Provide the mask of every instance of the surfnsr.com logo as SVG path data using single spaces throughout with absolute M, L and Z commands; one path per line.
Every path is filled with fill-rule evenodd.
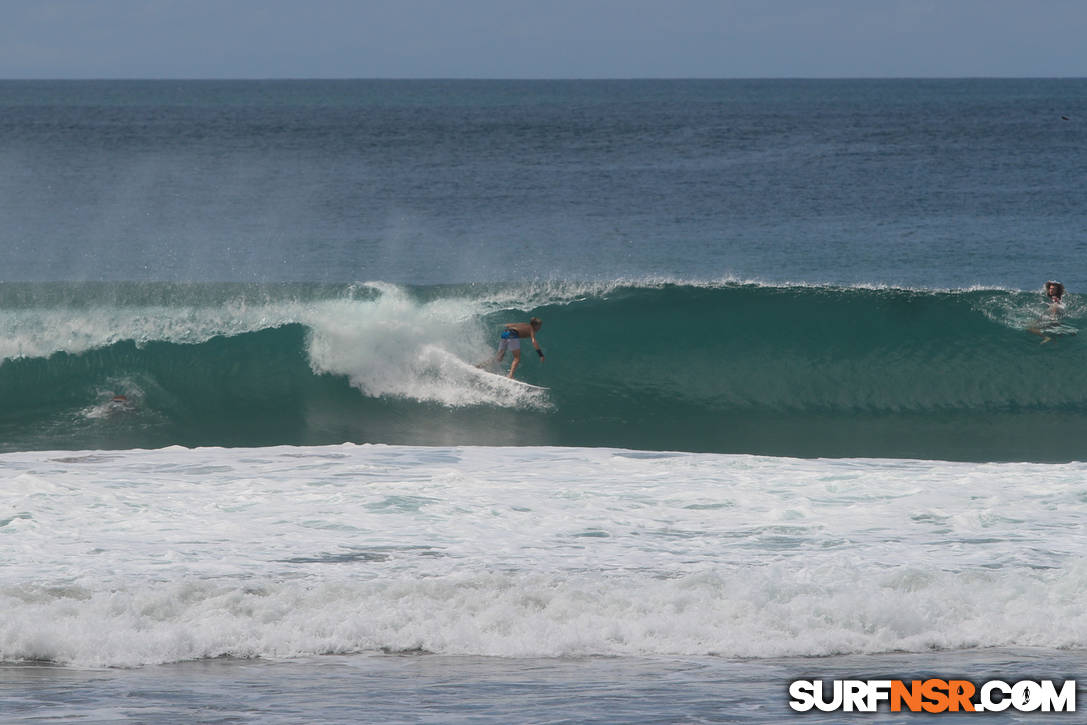
M 795 680 L 789 686 L 790 706 L 795 711 L 806 712 L 814 708 L 822 711 L 875 712 L 885 703 L 892 712 L 906 711 L 935 713 L 956 712 L 1000 712 L 1010 709 L 1022 712 L 1074 712 L 1076 708 L 1076 680 L 1066 680 L 1059 686 L 1052 680 L 1026 680 L 1010 683 L 999 680 L 991 680 L 978 685 L 968 680 L 931 678 L 926 680 L 834 680 L 826 683 L 821 680 Z

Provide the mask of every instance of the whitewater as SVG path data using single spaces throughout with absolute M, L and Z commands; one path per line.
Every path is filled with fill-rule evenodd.
M 1084 648 L 1087 624 L 1077 593 L 1085 586 L 1083 465 L 971 464 L 860 459 L 828 461 L 609 449 L 344 446 L 4 454 L 4 541 L 0 659 L 95 667 L 128 667 L 226 656 L 276 659 L 325 654 L 401 652 L 522 658 L 669 655 L 761 658 L 997 647 Z

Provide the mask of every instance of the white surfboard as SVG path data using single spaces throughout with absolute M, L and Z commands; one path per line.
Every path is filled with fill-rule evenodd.
M 517 385 L 536 390 L 545 391 L 550 390 L 550 388 L 532 384 L 489 371 L 478 367 L 477 370 L 485 375 L 491 376 Z
M 514 378 L 510 378 L 506 375 L 497 373 L 490 371 L 483 367 L 472 365 L 456 358 L 451 357 L 450 361 L 485 380 L 500 384 L 504 383 L 538 391 L 547 391 L 551 388 L 536 385 L 518 380 Z

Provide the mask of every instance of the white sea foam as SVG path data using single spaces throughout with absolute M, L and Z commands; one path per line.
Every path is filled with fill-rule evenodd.
M 392 396 L 453 406 L 484 405 L 547 407 L 546 395 L 479 371 L 471 364 L 485 361 L 493 353 L 481 319 L 490 303 L 464 298 L 441 298 L 428 302 L 417 301 L 400 287 L 372 282 L 371 287 L 379 292 L 376 298 L 364 302 L 350 301 L 323 304 L 309 311 L 304 322 L 309 326 L 308 352 L 314 372 L 346 376 L 354 387 L 371 397 Z
M 553 448 L 429 448 L 343 445 L 334 447 L 7 454 L 0 458 L 0 609 L 0 661 L 44 659 L 80 665 L 135 665 L 223 655 L 278 657 L 387 650 L 511 656 L 701 654 L 755 657 L 995 646 L 1087 647 L 1087 567 L 1083 563 L 1086 465 L 987 464 L 862 460 L 815 461 L 758 457 Z
M 58 352 L 77 354 L 123 341 L 132 341 L 139 345 L 151 342 L 170 342 L 182 344 L 198 344 L 217 336 L 230 336 L 302 321 L 309 306 L 303 303 L 285 302 L 256 305 L 238 301 L 221 306 L 111 306 L 105 305 L 79 309 L 63 307 L 15 308 L 0 311 L 0 360 L 49 356 Z

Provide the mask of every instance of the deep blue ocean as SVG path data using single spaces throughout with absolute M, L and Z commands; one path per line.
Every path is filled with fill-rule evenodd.
M 0 602 L 12 615 L 0 629 L 0 706 L 24 719 L 81 715 L 87 722 L 205 720 L 220 706 L 223 722 L 580 722 L 777 721 L 789 715 L 784 694 L 791 677 L 932 674 L 1074 677 L 1087 661 L 1083 554 L 1087 444 L 1087 207 L 1087 79 L 902 80 L 328 81 L 0 81 L 0 464 L 8 491 L 0 503 Z M 547 390 L 528 389 L 473 367 L 494 354 L 502 324 L 541 317 L 542 362 L 529 345 L 516 377 Z M 1063 316 L 1047 317 L 1044 281 L 1066 285 Z M 430 689 L 401 703 L 385 696 L 414 677 Z M 238 678 L 258 684 L 268 703 L 247 702 Z M 179 525 L 183 499 L 202 507 L 201 517 Z M 466 515 L 493 512 L 467 530 Z
M 986 286 L 1036 290 L 1047 275 L 1063 274 L 1070 289 L 1083 289 L 1084 220 L 1081 213 L 1087 85 L 1083 80 L 777 81 L 497 81 L 5 82 L 0 86 L 3 226 L 0 238 L 5 281 L 112 280 L 348 283 L 366 279 L 413 285 L 473 282 L 590 279 L 756 280 L 775 283 L 870 284 L 939 289 Z

